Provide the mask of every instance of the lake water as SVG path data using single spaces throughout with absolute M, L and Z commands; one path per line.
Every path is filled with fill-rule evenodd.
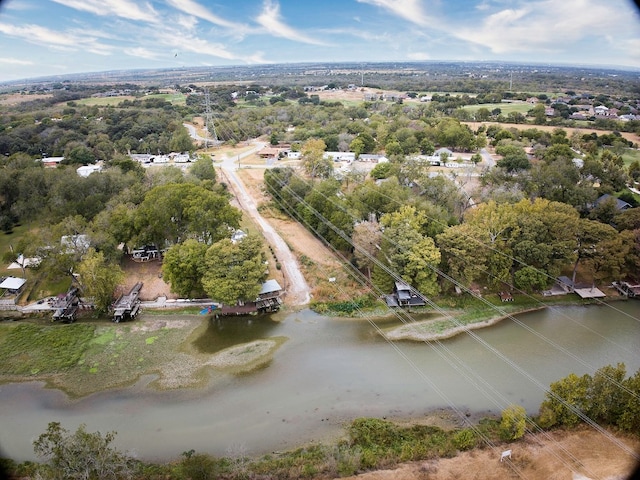
M 89 431 L 117 431 L 116 445 L 146 460 L 172 460 L 188 449 L 220 455 L 239 451 L 251 455 L 295 447 L 307 442 L 321 441 L 336 435 L 347 421 L 360 416 L 391 417 L 418 417 L 437 408 L 455 407 L 463 415 L 469 412 L 498 413 L 511 402 L 525 406 L 530 413 L 535 413 L 544 397 L 544 387 L 570 373 L 592 373 L 603 365 L 625 362 L 628 374 L 640 369 L 640 302 L 635 300 L 596 307 L 566 307 L 523 314 L 515 321 L 508 319 L 495 326 L 459 336 L 438 344 L 404 342 L 388 343 L 376 333 L 376 327 L 385 328 L 398 322 L 393 319 L 376 320 L 373 324 L 365 320 L 325 318 L 307 310 L 277 317 L 228 318 L 210 321 L 207 333 L 195 343 L 201 351 L 212 352 L 259 338 L 283 336 L 289 339 L 276 353 L 271 363 L 258 371 L 238 376 L 214 375 L 208 388 L 159 393 L 145 387 L 153 378 L 144 378 L 133 387 L 105 392 L 72 401 L 59 391 L 44 389 L 40 383 L 0 385 L 0 443 L 2 454 L 18 460 L 33 459 L 32 441 L 45 430 L 49 421 L 58 421 L 71 431 L 84 422 Z

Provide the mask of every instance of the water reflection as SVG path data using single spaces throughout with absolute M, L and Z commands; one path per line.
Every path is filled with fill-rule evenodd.
M 193 346 L 201 353 L 214 353 L 233 346 L 277 335 L 277 330 L 280 325 L 279 322 L 273 320 L 271 316 L 266 315 L 262 316 L 233 316 L 216 318 L 212 316 L 208 322 L 208 326 L 202 335 L 193 342 Z
M 230 446 L 243 444 L 252 455 L 289 448 L 339 432 L 345 422 L 359 416 L 416 417 L 433 409 L 449 406 L 448 401 L 462 410 L 497 412 L 508 403 L 518 403 L 534 414 L 545 395 L 539 384 L 547 385 L 571 373 L 591 373 L 604 365 L 625 361 L 629 374 L 639 369 L 638 340 L 640 336 L 640 302 L 619 302 L 615 308 L 573 307 L 536 312 L 517 317 L 530 331 L 510 319 L 490 328 L 476 331 L 478 337 L 501 353 L 503 358 L 468 334 L 442 342 L 445 347 L 419 342 L 398 342 L 391 346 L 378 335 L 375 327 L 386 328 L 401 323 L 395 318 L 367 320 L 325 318 L 308 310 L 279 313 L 270 317 L 240 317 L 212 320 L 194 345 L 202 352 L 212 353 L 235 345 L 275 336 L 287 337 L 268 367 L 243 376 L 217 375 L 206 388 L 156 392 L 146 387 L 151 379 L 146 377 L 131 388 L 103 392 L 75 401 L 67 401 L 60 392 L 44 389 L 37 383 L 0 386 L 0 446 L 14 459 L 28 459 L 33 457 L 31 441 L 44 431 L 49 421 L 60 421 L 69 430 L 84 422 L 90 431 L 118 431 L 117 445 L 147 459 L 175 458 L 189 448 L 222 456 Z M 523 368 L 531 378 L 521 375 L 512 365 Z M 476 378 L 468 379 L 461 375 L 461 367 Z M 492 391 L 479 389 L 486 380 Z

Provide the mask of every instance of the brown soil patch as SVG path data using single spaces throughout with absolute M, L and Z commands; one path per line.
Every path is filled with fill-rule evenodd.
M 116 296 L 128 293 L 131 288 L 138 282 L 142 282 L 143 286 L 140 292 L 140 300 L 154 300 L 159 297 L 163 296 L 172 299 L 177 299 L 179 296 L 171 292 L 170 285 L 165 282 L 162 277 L 161 262 L 157 260 L 146 262 L 135 262 L 128 257 L 122 262 L 122 267 L 125 273 L 125 280 L 123 285 L 119 286 Z
M 589 479 L 614 480 L 627 478 L 637 462 L 632 456 L 598 433 L 586 428 L 572 432 L 553 432 L 545 434 L 527 435 L 521 442 L 499 446 L 495 449 L 478 449 L 460 454 L 454 458 L 423 461 L 405 464 L 395 469 L 371 472 L 346 478 L 349 480 L 447 480 L 458 479 L 503 480 L 518 478 L 533 480 L 585 480 Z M 640 451 L 640 442 L 636 439 L 617 437 L 633 451 Z M 500 462 L 500 451 L 512 449 L 512 462 Z
M 39 99 L 51 98 L 54 95 L 50 94 L 25 95 L 18 93 L 0 95 L 0 105 L 16 105 L 20 103 L 27 102 Z

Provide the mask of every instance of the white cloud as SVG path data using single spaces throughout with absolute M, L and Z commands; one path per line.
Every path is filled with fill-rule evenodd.
M 235 29 L 246 30 L 247 26 L 226 20 L 210 12 L 207 8 L 192 0 L 167 0 L 167 3 L 177 9 L 194 17 L 196 17 L 219 26 Z
M 424 52 L 413 52 L 407 54 L 407 59 L 417 61 L 424 61 L 429 60 L 432 58 L 431 57 L 428 53 Z
M 621 9 L 620 0 L 615 0 L 606 3 L 595 0 L 564 0 L 560 2 L 553 0 L 541 0 L 523 3 L 521 7 L 504 9 L 487 15 L 480 23 L 464 26 L 450 30 L 453 35 L 464 40 L 487 47 L 494 53 L 501 54 L 512 52 L 541 51 L 560 51 L 571 47 L 573 43 L 591 36 L 605 36 L 611 31 L 622 32 L 624 23 L 628 23 L 629 31 L 633 31 L 633 26 L 620 13 Z
M 67 50 L 76 50 L 80 49 L 101 55 L 108 55 L 111 51 L 111 47 L 107 45 L 99 43 L 95 38 L 88 35 L 77 35 L 72 33 L 55 31 L 36 25 L 30 25 L 18 26 L 0 23 L 0 32 L 12 37 L 19 38 L 29 42 L 49 47 Z
M 356 0 L 360 3 L 363 3 L 379 7 L 389 11 L 393 14 L 408 21 L 422 26 L 426 26 L 430 24 L 431 20 L 424 10 L 420 0 Z
M 52 0 L 55 2 L 74 9 L 89 12 L 101 16 L 115 16 L 131 20 L 151 22 L 154 23 L 159 21 L 159 16 L 148 3 L 143 3 L 127 0 Z
M 237 60 L 249 63 L 264 63 L 260 54 L 255 54 L 247 56 L 240 55 L 229 51 L 225 45 L 218 43 L 212 43 L 202 38 L 192 35 L 182 33 L 178 34 L 167 31 L 157 32 L 156 38 L 156 42 L 169 47 L 180 52 L 188 52 L 221 58 L 228 60 Z
M 302 33 L 297 31 L 284 23 L 280 16 L 280 8 L 279 4 L 270 0 L 265 0 L 263 10 L 256 20 L 267 32 L 274 36 L 284 38 L 298 42 L 316 45 L 326 45 L 326 43 L 316 40 Z
M 159 54 L 148 49 L 143 47 L 133 47 L 129 48 L 125 48 L 124 53 L 130 56 L 153 60 L 157 59 L 161 57 Z
M 0 64 L 17 65 L 25 66 L 28 65 L 34 65 L 34 62 L 30 61 L 13 58 L 4 57 L 0 57 Z

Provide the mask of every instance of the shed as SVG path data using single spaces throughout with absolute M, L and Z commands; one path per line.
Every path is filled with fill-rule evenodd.
M 16 277 L 6 277 L 0 284 L 0 289 L 4 289 L 10 293 L 15 294 L 19 293 L 25 284 L 27 279 Z

